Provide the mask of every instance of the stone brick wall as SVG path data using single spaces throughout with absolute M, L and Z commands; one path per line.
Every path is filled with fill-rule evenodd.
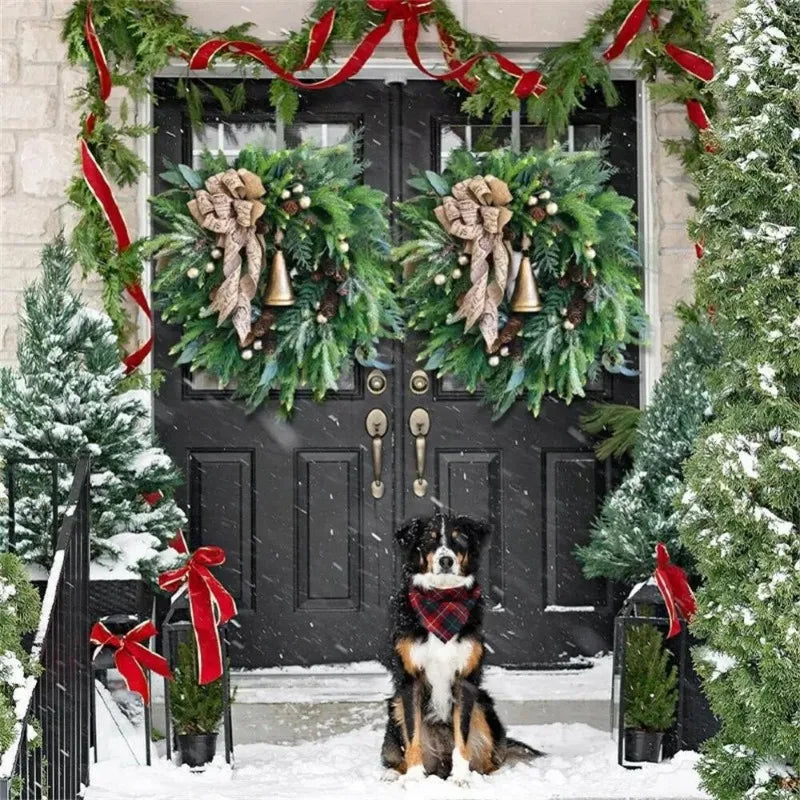
M 61 20 L 71 0 L 0 0 L 0 365 L 13 363 L 22 288 L 36 275 L 40 246 L 62 228 L 68 229 L 75 215 L 65 203 L 64 190 L 74 168 L 78 119 L 71 96 L 83 80 L 80 71 L 67 67 L 59 35 Z M 667 156 L 658 142 L 683 135 L 687 125 L 682 107 L 665 107 L 655 111 L 655 136 L 652 164 L 657 218 L 656 264 L 650 266 L 658 270 L 658 316 L 663 347 L 671 340 L 677 327 L 673 309 L 676 301 L 690 296 L 694 254 L 684 228 L 690 210 L 686 197 L 691 187 L 676 159 Z M 451 0 L 452 6 L 468 26 L 511 44 L 546 44 L 579 36 L 586 17 L 605 5 L 605 0 L 542 0 L 537 3 L 536 24 L 520 24 L 521 15 L 531 15 L 531 0 L 497 0 L 490 4 L 474 0 Z M 246 4 L 231 0 L 184 0 L 179 4 L 197 25 L 216 26 L 221 18 L 230 24 L 242 19 L 258 20 L 258 32 L 266 38 L 279 38 L 281 30 L 296 26 L 308 6 L 295 0 L 251 0 Z M 135 194 L 121 198 L 131 229 L 137 230 Z M 100 289 L 96 279 L 85 284 L 85 294 L 97 305 Z M 734 0 L 713 0 L 711 8 L 722 13 L 731 7 Z

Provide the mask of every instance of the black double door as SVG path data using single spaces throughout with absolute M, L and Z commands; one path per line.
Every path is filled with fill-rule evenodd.
M 218 573 L 237 599 L 240 611 L 232 649 L 233 665 L 248 667 L 377 659 L 388 642 L 388 598 L 396 586 L 398 567 L 392 533 L 403 519 L 432 513 L 437 505 L 491 521 L 495 532 L 482 566 L 481 582 L 488 599 L 487 634 L 491 662 L 514 665 L 549 664 L 608 648 L 613 603 L 610 586 L 583 578 L 572 550 L 587 540 L 589 524 L 612 478 L 609 466 L 598 463 L 578 424 L 587 404 L 546 401 L 536 420 L 519 404 L 495 424 L 480 399 L 420 368 L 415 340 L 381 346 L 386 369 L 372 370 L 355 365 L 324 404 L 302 396 L 290 421 L 278 419 L 274 400 L 249 416 L 242 405 L 208 379 L 174 366 L 168 352 L 181 332 L 158 321 L 155 360 L 167 377 L 155 401 L 156 431 L 170 454 L 185 469 L 185 493 L 179 497 L 188 510 L 191 545 L 219 545 L 226 550 L 228 562 Z M 407 198 L 412 167 L 438 170 L 453 147 L 485 148 L 511 139 L 510 127 L 490 128 L 460 113 L 460 99 L 430 81 L 399 84 L 359 81 L 320 93 L 306 93 L 294 124 L 280 132 L 268 108 L 266 82 L 251 81 L 248 110 L 225 118 L 208 103 L 206 126 L 192 131 L 171 81 L 157 83 L 155 159 L 189 162 L 206 146 L 232 155 L 249 141 L 268 146 L 310 140 L 330 145 L 360 129 L 367 182 L 397 199 Z M 635 86 L 621 82 L 622 104 L 612 110 L 588 107 L 569 130 L 568 146 L 579 148 L 600 135 L 609 135 L 617 189 L 631 195 L 636 189 Z M 638 380 L 607 375 L 590 391 L 590 398 L 637 403 Z M 379 439 L 383 495 L 373 492 L 375 436 Z M 521 144 L 544 144 L 542 130 L 522 125 Z

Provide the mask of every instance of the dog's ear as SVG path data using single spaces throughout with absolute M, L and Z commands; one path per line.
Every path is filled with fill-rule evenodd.
M 482 548 L 492 533 L 492 526 L 487 522 L 482 520 L 478 520 L 465 516 L 460 516 L 455 519 L 454 528 L 464 533 L 480 548 Z
M 424 531 L 425 524 L 423 520 L 419 518 L 414 518 L 397 530 L 395 534 L 395 538 L 400 547 L 407 551 L 411 546 L 417 542 Z

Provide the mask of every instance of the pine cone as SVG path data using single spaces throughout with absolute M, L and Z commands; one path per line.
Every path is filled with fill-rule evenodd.
M 313 282 L 318 283 L 324 279 L 325 275 L 321 270 L 317 269 L 311 273 L 310 277 Z
M 547 217 L 547 213 L 545 209 L 540 205 L 536 205 L 531 209 L 530 214 L 533 220 L 537 222 L 541 222 Z
M 329 320 L 333 318 L 337 312 L 340 301 L 340 296 L 335 288 L 330 288 L 325 294 L 321 302 L 319 310 L 319 314 Z
M 502 346 L 510 345 L 517 337 L 517 334 L 522 330 L 523 324 L 522 318 L 518 316 L 511 316 L 500 332 L 496 341 L 491 350 L 494 353 L 499 351 Z
M 290 199 L 286 201 L 282 204 L 282 209 L 290 216 L 294 216 L 299 212 L 300 208 L 299 204 L 295 201 Z
M 270 309 L 265 308 L 258 319 L 253 326 L 253 333 L 256 338 L 260 338 L 266 335 L 276 320 L 276 313 Z
M 262 343 L 262 348 L 265 354 L 270 355 L 276 351 L 277 347 L 277 337 L 273 331 L 269 331 L 263 338 Z
M 587 304 L 586 300 L 579 294 L 575 294 L 570 300 L 567 306 L 567 310 L 566 319 L 576 327 L 585 319 Z
M 559 278 L 557 285 L 561 288 L 564 289 L 568 288 L 571 283 L 571 279 L 567 273 Z
M 518 360 L 522 358 L 524 354 L 524 343 L 522 339 L 517 337 L 508 345 L 510 352 L 510 357 Z
M 321 265 L 321 269 L 324 275 L 329 277 L 333 277 L 337 271 L 338 267 L 335 261 L 331 260 L 325 260 Z

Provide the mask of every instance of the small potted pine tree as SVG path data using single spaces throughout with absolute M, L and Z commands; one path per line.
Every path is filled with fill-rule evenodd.
M 625 694 L 624 739 L 626 760 L 633 762 L 649 761 L 656 762 L 660 760 L 664 733 L 674 725 L 678 695 L 678 677 L 676 665 L 669 663 L 671 653 L 663 647 L 663 638 L 658 629 L 650 625 L 641 624 L 630 628 L 627 635 L 625 659 Z
M 170 709 L 182 763 L 194 767 L 199 767 L 213 760 L 216 752 L 217 731 L 223 715 L 223 692 L 221 679 L 205 685 L 199 685 L 197 656 L 194 642 L 190 640 L 178 644 L 177 659 L 170 688 Z

